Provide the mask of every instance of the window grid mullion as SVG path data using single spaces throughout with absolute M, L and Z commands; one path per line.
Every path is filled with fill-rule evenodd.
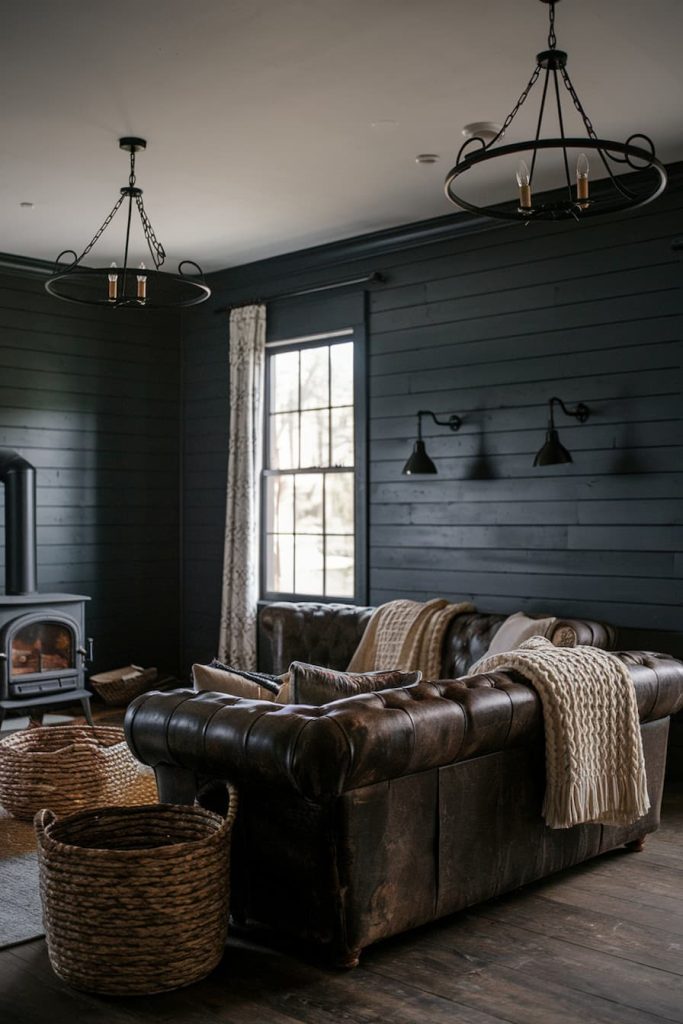
M 293 497 L 294 513 L 292 526 L 293 562 L 292 570 L 293 572 L 293 592 L 297 593 L 297 481 L 297 476 L 294 474 L 293 487 L 294 494 Z M 297 467 L 301 468 L 301 406 L 302 402 L 301 389 L 301 351 L 299 349 L 297 363 L 297 395 L 298 399 L 297 420 L 298 427 L 297 436 Z
M 297 480 L 296 475 L 293 478 L 293 510 L 292 533 L 292 554 L 293 558 L 292 569 L 293 593 L 297 593 L 296 580 L 296 542 L 297 538 L 296 523 L 296 518 L 297 502 L 296 498 L 297 492 Z
M 326 504 L 327 474 L 322 476 L 322 567 L 322 592 L 325 597 L 327 593 L 327 575 L 326 552 Z
M 297 457 L 297 467 L 301 469 L 301 408 L 302 404 L 301 385 L 301 351 L 298 354 L 298 405 L 297 412 L 298 434 Z
M 332 370 L 331 347 L 329 345 L 327 350 L 328 362 L 328 407 L 327 411 L 328 425 L 328 466 L 332 466 L 332 390 L 331 386 Z
M 328 345 L 327 350 L 328 384 L 327 388 L 328 402 L 327 416 L 328 422 L 327 457 L 328 468 L 332 466 L 332 414 L 331 410 L 332 402 L 332 367 L 331 346 Z M 323 576 L 323 595 L 327 597 L 327 525 L 326 516 L 327 494 L 327 473 L 323 477 L 323 494 L 322 525 L 323 529 L 322 542 Z
M 263 470 L 264 475 L 268 476 L 285 475 L 295 475 L 335 473 L 354 473 L 354 466 L 330 466 L 328 467 L 312 467 L 303 469 L 287 468 L 280 469 L 276 468 L 268 470 Z

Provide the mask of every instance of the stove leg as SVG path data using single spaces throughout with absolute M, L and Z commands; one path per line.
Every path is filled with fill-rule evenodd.
M 93 720 L 90 707 L 90 697 L 83 697 L 80 701 L 84 716 L 89 726 L 94 726 Z

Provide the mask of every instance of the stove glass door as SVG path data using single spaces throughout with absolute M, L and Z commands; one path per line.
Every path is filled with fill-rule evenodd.
M 11 651 L 11 677 L 38 673 L 51 673 L 75 667 L 74 637 L 71 629 L 66 625 L 50 622 L 35 622 L 18 629 L 12 640 Z

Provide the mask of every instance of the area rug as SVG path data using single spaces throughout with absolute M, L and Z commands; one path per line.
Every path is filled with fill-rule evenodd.
M 0 807 L 0 948 L 37 938 L 43 934 L 42 913 L 38 887 L 38 872 L 35 835 L 31 824 L 14 819 Z
M 41 937 L 44 933 L 38 883 L 38 870 L 35 835 L 32 823 L 16 820 L 0 806 L 0 949 Z M 128 803 L 151 803 L 157 800 L 154 779 L 147 769 L 141 769 L 138 784 L 127 793 Z

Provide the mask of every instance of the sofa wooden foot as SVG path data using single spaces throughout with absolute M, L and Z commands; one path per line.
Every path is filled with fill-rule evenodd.
M 625 848 L 630 852 L 642 852 L 645 846 L 646 838 L 644 835 L 634 840 L 630 841 L 625 844 Z
M 356 950 L 338 952 L 334 962 L 336 967 L 342 970 L 349 970 L 359 966 L 361 949 L 354 949 Z

